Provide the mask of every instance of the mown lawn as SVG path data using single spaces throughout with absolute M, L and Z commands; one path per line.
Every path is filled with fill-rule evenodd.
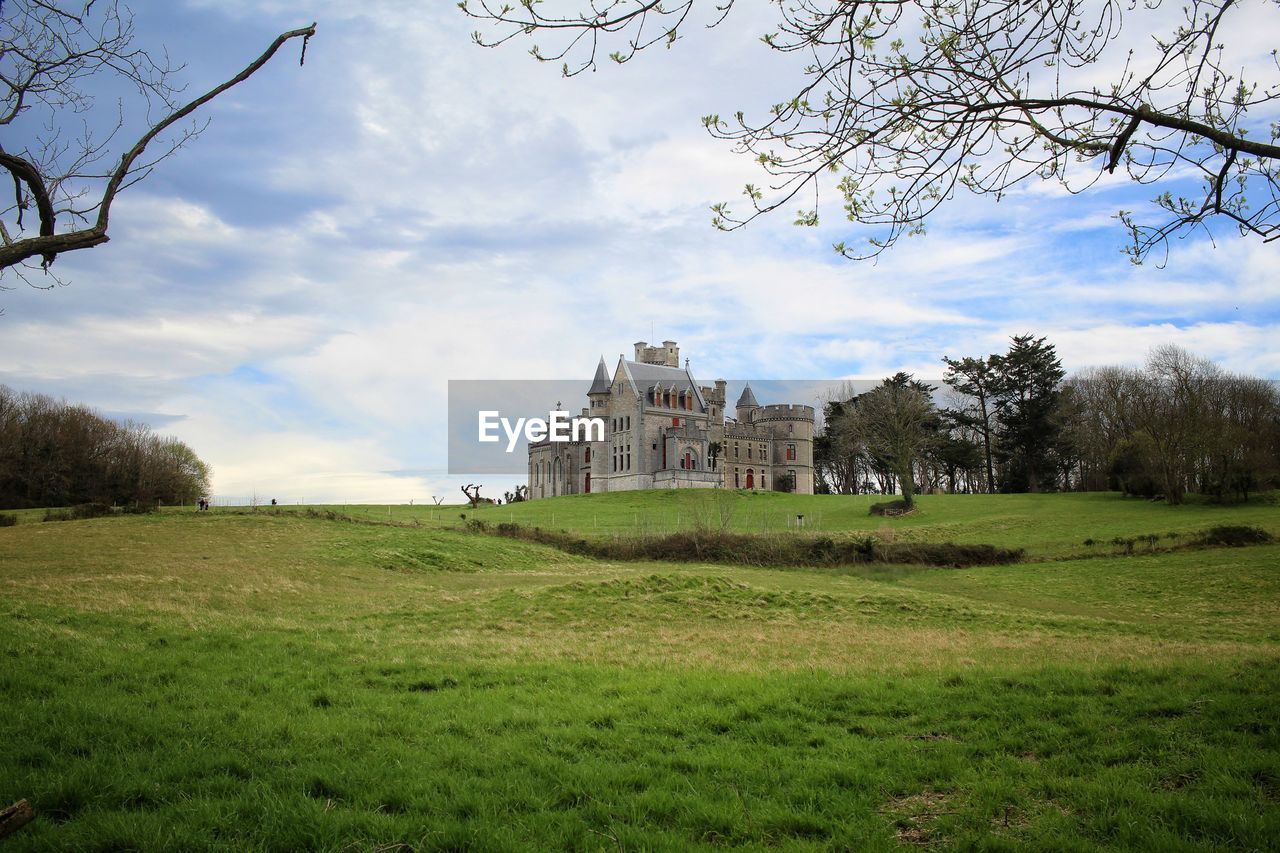
M 41 817 L 4 844 L 22 849 L 395 849 L 682 849 L 731 845 L 796 849 L 889 849 L 922 845 L 988 849 L 1274 849 L 1280 825 L 1280 546 L 1069 560 L 957 571 L 894 567 L 820 572 L 585 560 L 526 543 L 441 529 L 394 527 L 297 517 L 212 512 L 15 526 L 0 531 L 0 803 L 30 798 Z M 1028 538 L 1077 537 L 1103 516 L 1075 513 L 1078 527 L 1025 528 Z

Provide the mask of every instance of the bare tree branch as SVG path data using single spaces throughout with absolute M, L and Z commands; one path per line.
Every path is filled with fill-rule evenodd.
M 142 156 L 158 137 L 261 69 L 287 41 L 302 38 L 304 59 L 306 43 L 316 32 L 316 24 L 281 33 L 259 57 L 236 75 L 180 107 L 175 102 L 179 89 L 170 81 L 175 68 L 133 45 L 132 18 L 117 0 L 95 6 L 94 0 L 66 4 L 48 0 L 11 0 L 2 6 L 5 33 L 0 38 L 0 126 L 11 126 L 37 106 L 44 117 L 42 128 L 22 152 L 0 150 L 0 166 L 12 176 L 17 191 L 15 201 L 0 217 L 13 213 L 17 234 L 4 227 L 0 258 L 0 271 L 20 267 L 37 256 L 45 272 L 60 253 L 98 246 L 106 242 L 112 203 L 121 191 L 147 176 L 152 168 L 200 132 L 195 126 L 178 135 L 163 154 L 146 159 Z M 83 136 L 63 135 L 66 124 L 91 111 L 94 102 L 82 84 L 96 75 L 112 75 L 130 85 L 141 97 L 149 112 L 154 103 L 164 108 L 164 117 L 153 122 L 110 169 L 93 168 L 110 155 L 111 142 L 125 125 L 123 106 L 114 126 L 104 136 L 95 136 L 85 118 Z M 23 237 L 22 212 L 34 203 L 39 220 L 39 234 Z M 58 212 L 65 214 L 74 227 L 58 232 Z M 93 203 L 81 203 L 89 195 L 97 196 Z M 106 181 L 99 191 L 92 182 Z

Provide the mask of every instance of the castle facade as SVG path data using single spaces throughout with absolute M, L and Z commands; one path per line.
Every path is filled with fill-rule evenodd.
M 680 367 L 679 348 L 673 340 L 651 347 L 644 341 L 635 343 L 635 360 L 620 358 L 611 375 L 602 357 L 587 395 L 588 403 L 580 415 L 602 419 L 606 428 L 603 441 L 531 442 L 528 452 L 529 497 L 533 499 L 570 494 L 668 488 L 726 488 L 814 493 L 813 446 L 815 408 L 797 404 L 760 405 L 748 384 L 736 402 L 733 417 L 727 416 L 725 379 L 703 387 L 695 381 L 687 361 Z

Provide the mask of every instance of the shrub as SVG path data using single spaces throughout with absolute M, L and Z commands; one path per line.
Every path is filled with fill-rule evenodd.
M 104 503 L 87 503 L 60 510 L 47 510 L 43 520 L 47 522 L 52 521 L 66 521 L 98 518 L 112 515 L 114 511 L 110 506 Z
M 17 515 L 13 514 L 0 513 L 0 527 L 8 527 L 16 525 L 18 523 L 18 519 Z
M 492 531 L 498 535 L 548 545 L 572 554 L 612 560 L 660 560 L 676 562 L 708 562 L 758 566 L 783 565 L 813 567 L 830 567 L 876 562 L 956 567 L 1012 563 L 1021 559 L 1024 552 L 988 545 L 958 545 L 951 543 L 888 543 L 868 534 L 841 541 L 828 536 L 760 535 L 711 530 L 694 530 L 653 537 L 622 537 L 590 540 L 564 532 L 522 527 L 515 523 L 499 523 Z M 469 532 L 489 533 L 488 525 L 467 524 Z
M 1264 544 L 1272 541 L 1274 537 L 1268 532 L 1260 528 L 1246 525 L 1223 525 L 1214 527 L 1197 535 L 1193 541 L 1195 545 L 1208 546 L 1229 546 L 1236 547 L 1249 545 Z
M 910 509 L 905 500 L 900 499 L 891 501 L 872 504 L 869 511 L 870 515 L 881 516 L 889 516 L 900 515 L 906 512 Z
M 959 568 L 986 565 L 999 565 L 1019 562 L 1024 554 L 1023 549 L 1008 549 L 986 544 L 922 543 L 883 544 L 877 551 L 878 560 L 886 563 L 909 564 L 920 564 L 932 566 Z

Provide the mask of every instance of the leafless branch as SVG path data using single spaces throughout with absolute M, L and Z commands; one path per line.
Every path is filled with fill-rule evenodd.
M 135 44 L 131 12 L 117 0 L 102 3 L 94 0 L 10 0 L 2 6 L 4 32 L 0 37 L 0 126 L 14 128 L 30 114 L 35 125 L 21 150 L 0 150 L 0 166 L 14 179 L 16 194 L 13 206 L 0 211 L 3 241 L 0 251 L 0 270 L 21 270 L 30 259 L 38 257 L 45 272 L 60 253 L 97 246 L 107 242 L 111 205 L 120 192 L 148 176 L 154 167 L 204 130 L 197 124 L 176 135 L 160 155 L 144 156 L 156 140 L 224 92 L 251 77 L 288 41 L 301 37 L 304 48 L 315 32 L 315 24 L 280 34 L 262 54 L 238 74 L 181 106 L 175 100 L 182 89 L 171 80 L 176 69 L 165 56 L 158 60 Z M 85 83 L 104 74 L 122 82 L 140 96 L 147 122 L 145 132 L 122 154 L 113 153 L 113 141 L 126 125 L 123 103 L 113 126 L 95 135 L 90 118 L 95 103 Z M 23 236 L 23 212 L 34 205 L 39 221 L 38 234 Z M 152 108 L 162 109 L 161 119 L 152 120 Z M 13 232 L 2 218 L 12 214 Z M 102 169 L 108 160 L 118 157 L 113 165 Z

